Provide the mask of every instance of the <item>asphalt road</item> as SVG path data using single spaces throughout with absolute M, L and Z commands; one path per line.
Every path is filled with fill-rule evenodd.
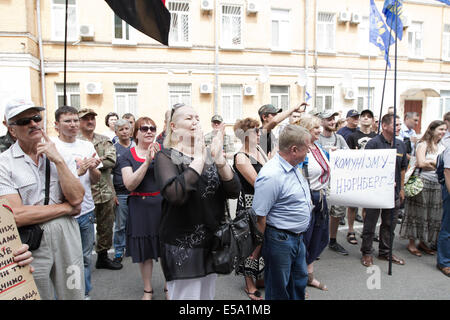
M 450 279 L 444 276 L 436 267 L 436 257 L 424 254 L 421 258 L 413 256 L 406 250 L 407 240 L 399 239 L 397 234 L 394 243 L 394 253 L 407 261 L 403 267 L 393 264 L 392 275 L 388 275 L 388 262 L 374 258 L 375 267 L 368 269 L 360 264 L 360 246 L 361 240 L 359 236 L 362 229 L 362 223 L 355 222 L 359 245 L 348 244 L 345 238 L 347 226 L 341 226 L 338 233 L 338 242 L 344 246 L 349 252 L 349 256 L 342 256 L 327 248 L 323 252 L 319 260 L 314 263 L 316 278 L 327 285 L 329 291 L 322 291 L 308 286 L 309 300 L 450 300 Z M 93 289 L 91 293 L 92 300 L 140 300 L 143 294 L 143 286 L 138 265 L 131 262 L 131 258 L 124 258 L 123 263 L 123 270 L 113 271 L 93 268 L 92 275 Z M 233 274 L 224 276 L 220 275 L 217 280 L 215 300 L 248 300 L 244 290 L 244 279 Z M 153 300 L 164 300 L 164 279 L 159 262 L 154 264 L 152 282 L 154 293 Z M 374 248 L 378 249 L 378 243 L 374 241 Z M 93 260 L 95 265 L 96 256 L 94 255 Z M 111 249 L 110 257 L 114 256 Z M 396 234 L 400 227 L 397 226 Z

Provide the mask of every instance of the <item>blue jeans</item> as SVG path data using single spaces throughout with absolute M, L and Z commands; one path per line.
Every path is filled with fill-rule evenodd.
M 91 272 L 92 252 L 94 247 L 95 239 L 94 223 L 95 219 L 94 210 L 77 218 L 77 221 L 79 225 L 81 237 L 82 244 L 83 258 L 84 265 L 85 287 L 85 294 L 88 294 L 92 288 L 91 281 Z
M 264 278 L 265 282 L 265 300 L 305 300 L 305 289 L 307 284 L 308 276 L 306 261 L 306 249 L 303 240 L 303 235 L 297 236 L 267 226 L 265 230 L 262 252 L 265 264 Z
M 450 198 L 445 186 L 446 185 L 442 186 L 443 202 L 443 213 L 441 225 L 441 230 L 440 230 L 437 242 L 437 264 L 441 267 L 450 267 Z
M 125 248 L 126 244 L 126 225 L 129 212 L 127 201 L 128 195 L 121 194 L 117 194 L 119 204 L 116 208 L 115 217 L 114 238 L 114 242 L 115 256 L 120 257 L 124 255 Z

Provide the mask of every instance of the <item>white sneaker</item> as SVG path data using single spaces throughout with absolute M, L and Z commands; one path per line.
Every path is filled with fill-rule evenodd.
M 91 296 L 87 294 L 87 296 L 86 294 L 84 300 L 92 300 Z

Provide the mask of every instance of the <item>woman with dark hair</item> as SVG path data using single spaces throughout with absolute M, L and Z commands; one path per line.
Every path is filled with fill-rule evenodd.
M 240 180 L 242 188 L 237 205 L 238 210 L 242 208 L 248 208 L 252 206 L 254 193 L 254 185 L 258 174 L 262 167 L 268 160 L 268 158 L 263 149 L 259 146 L 261 133 L 259 128 L 260 124 L 257 120 L 250 118 L 246 118 L 242 120 L 237 120 L 233 128 L 236 136 L 242 141 L 242 147 L 234 156 L 234 163 L 233 167 Z M 251 256 L 246 259 L 243 263 L 236 268 L 236 275 L 244 275 L 246 284 L 245 292 L 251 300 L 262 300 L 261 292 L 257 290 L 258 284 L 263 281 L 264 267 L 264 260 L 260 255 L 260 247 L 258 247 Z
M 113 143 L 113 144 L 117 142 L 118 141 L 118 137 L 116 136 L 115 129 L 115 124 L 119 118 L 118 114 L 113 112 L 111 112 L 107 114 L 105 118 L 105 125 L 110 129 L 103 133 L 103 134 L 109 138 Z
M 416 161 L 415 166 L 424 185 L 423 190 L 417 195 L 413 197 L 407 197 L 405 203 L 405 217 L 402 222 L 400 233 L 401 237 L 410 240 L 407 249 L 411 254 L 419 257 L 423 254 L 419 251 L 422 251 L 427 254 L 434 255 L 436 251 L 431 248 L 436 248 L 438 234 L 440 229 L 442 214 L 442 204 L 441 187 L 435 172 L 436 168 L 436 162 L 437 156 L 446 148 L 440 142 L 448 130 L 444 121 L 438 120 L 431 122 L 426 131 L 417 144 L 416 149 Z M 418 246 L 416 246 L 416 240 L 420 240 Z
M 157 260 L 160 256 L 159 237 L 159 228 L 161 217 L 161 204 L 162 198 L 155 180 L 155 172 L 154 159 L 156 154 L 161 148 L 159 144 L 154 142 L 156 134 L 156 124 L 151 118 L 143 117 L 136 121 L 133 138 L 137 145 L 120 157 L 120 164 L 124 185 L 130 192 L 128 200 L 129 209 L 129 213 L 126 230 L 126 256 L 131 256 L 133 263 L 139 263 L 141 274 L 144 284 L 144 291 L 143 300 L 151 300 L 153 295 L 153 290 L 151 281 L 153 266 L 153 260 Z

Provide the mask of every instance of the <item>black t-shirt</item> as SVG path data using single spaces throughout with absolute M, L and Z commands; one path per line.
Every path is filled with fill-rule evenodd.
M 356 130 L 355 132 L 349 135 L 346 139 L 346 141 L 350 149 L 364 149 L 366 145 L 372 138 L 376 136 L 376 133 L 374 132 L 367 134 L 364 133 L 359 130 Z
M 396 156 L 395 179 L 396 184 L 395 191 L 395 198 L 398 199 L 401 186 L 401 171 L 406 169 L 408 165 L 408 160 L 406 156 L 406 147 L 404 143 L 400 139 L 395 139 L 395 144 L 397 151 Z M 377 135 L 368 142 L 365 149 L 391 149 L 391 143 L 386 140 L 382 134 Z
M 272 130 L 268 131 L 269 130 L 261 128 L 260 127 L 261 132 L 260 141 L 259 145 L 264 151 L 267 155 L 274 149 L 277 142 L 277 138 L 273 135 Z

